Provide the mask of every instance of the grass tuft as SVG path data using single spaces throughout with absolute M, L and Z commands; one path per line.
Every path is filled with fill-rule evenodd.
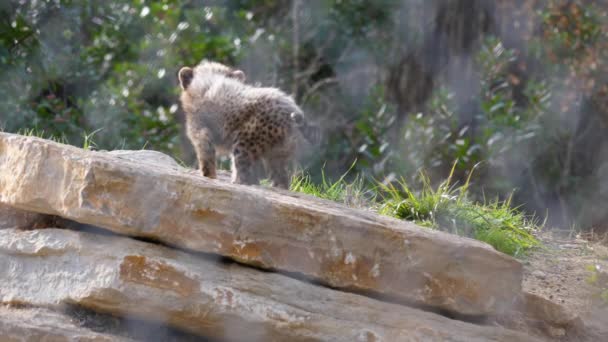
M 18 130 L 16 134 L 27 136 L 36 137 L 53 141 L 64 144 L 68 144 L 68 140 L 66 136 L 65 135 L 57 136 L 56 135 L 48 134 L 43 129 L 33 128 L 26 128 Z
M 533 233 L 541 228 L 542 224 L 533 217 L 528 217 L 512 206 L 511 197 L 503 201 L 497 200 L 481 203 L 470 200 L 468 193 L 471 177 L 474 170 L 469 173 L 469 177 L 463 185 L 457 186 L 453 181 L 455 163 L 447 179 L 434 188 L 426 172 L 420 172 L 421 186 L 417 192 L 403 179 L 395 185 L 378 184 L 377 189 L 365 191 L 365 181 L 357 176 L 353 182 L 348 182 L 345 178 L 350 169 L 335 182 L 329 181 L 322 169 L 322 179 L 320 184 L 313 182 L 310 176 L 302 173 L 293 177 L 290 189 L 299 192 L 361 208 L 372 208 L 382 214 L 414 222 L 419 225 L 477 239 L 489 244 L 499 251 L 517 257 L 525 256 L 528 250 L 541 246 Z
M 352 181 L 347 181 L 346 176 L 351 171 L 355 164 L 355 163 L 336 181 L 328 180 L 323 169 L 321 172 L 321 184 L 315 183 L 309 175 L 301 172 L 292 177 L 290 189 L 292 191 L 308 194 L 317 197 L 342 203 L 352 207 L 361 208 L 369 207 L 376 197 L 374 191 L 366 191 L 363 178 L 358 176 Z
M 490 202 L 482 203 L 471 201 L 468 196 L 471 173 L 464 185 L 456 186 L 452 181 L 454 167 L 447 179 L 433 189 L 429 177 L 422 171 L 420 175 L 422 186 L 420 191 L 415 191 L 402 179 L 397 186 L 392 185 L 380 185 L 383 196 L 378 211 L 383 214 L 398 218 L 412 221 L 420 225 L 450 232 L 462 236 L 471 237 L 489 244 L 499 251 L 514 256 L 523 256 L 530 249 L 539 246 L 538 240 L 534 237 L 533 232 L 541 228 L 537 219 L 527 217 L 516 209 L 511 207 L 511 197 L 504 201 L 495 200 Z
M 64 135 L 58 136 L 47 134 L 44 129 L 32 128 L 25 128 L 17 131 L 17 134 L 28 136 L 36 137 L 53 141 L 64 144 L 70 144 L 66 136 Z M 89 133 L 84 132 L 81 134 L 83 141 L 82 148 L 86 150 L 92 150 L 97 149 L 97 145 L 92 138 L 96 134 L 103 129 L 101 128 Z
M 82 134 L 83 142 L 83 149 L 86 150 L 93 150 L 97 149 L 97 145 L 93 139 L 93 136 L 97 133 L 103 129 L 104 128 L 100 128 L 90 133 L 83 132 Z

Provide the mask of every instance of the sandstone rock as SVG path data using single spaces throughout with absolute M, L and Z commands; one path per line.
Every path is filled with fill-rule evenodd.
M 580 319 L 574 314 L 567 311 L 564 307 L 545 298 L 535 294 L 524 292 L 521 298 L 521 302 L 520 304 L 523 308 L 521 311 L 525 313 L 532 318 L 538 320 L 542 320 L 554 325 L 560 326 L 575 325 Z
M 511 311 L 498 318 L 497 322 L 502 326 L 519 331 L 525 331 L 534 335 L 552 338 L 562 338 L 567 337 L 571 340 L 576 341 L 593 341 L 593 339 L 589 339 L 589 330 L 585 325 L 580 317 L 569 311 L 564 307 L 547 299 L 532 293 L 523 292 L 515 303 Z
M 65 303 L 77 304 L 96 311 L 122 316 L 141 318 L 166 322 L 171 325 L 197 334 L 230 340 L 265 341 L 410 341 L 533 341 L 531 337 L 501 328 L 482 326 L 449 319 L 439 315 L 402 306 L 382 302 L 362 296 L 320 287 L 278 274 L 265 272 L 173 250 L 168 248 L 123 237 L 101 235 L 50 228 L 42 230 L 27 231 L 8 229 L 0 232 L 0 302 L 5 303 L 18 303 L 42 307 L 55 307 Z
M 97 342 L 132 341 L 132 340 L 111 334 L 98 333 L 79 326 L 73 322 L 72 318 L 61 313 L 39 308 L 12 308 L 5 306 L 0 306 L 0 341 L 28 342 L 51 341 L 84 341 Z
M 565 333 L 576 334 L 584 330 L 584 326 L 582 320 L 575 314 L 569 311 L 564 307 L 547 299 L 535 294 L 524 292 L 521 298 L 520 310 L 526 316 L 528 321 L 542 322 L 546 330 L 551 334 L 558 333 L 562 330 L 564 335 Z
M 57 215 L 83 223 L 104 227 L 118 233 L 158 240 L 170 245 L 227 256 L 241 262 L 266 268 L 300 273 L 317 279 L 332 286 L 379 294 L 391 298 L 467 315 L 481 315 L 498 312 L 521 291 L 522 268 L 519 262 L 494 250 L 484 243 L 418 227 L 413 224 L 347 208 L 337 204 L 287 192 L 248 186 L 233 185 L 219 180 L 212 180 L 183 170 L 161 158 L 145 162 L 133 160 L 133 156 L 88 151 L 36 138 L 0 133 L 0 201 L 26 210 Z

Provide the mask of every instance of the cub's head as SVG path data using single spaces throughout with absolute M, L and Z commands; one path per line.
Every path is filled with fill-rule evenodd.
M 195 77 L 198 79 L 207 79 L 216 76 L 221 76 L 237 80 L 241 82 L 245 82 L 246 77 L 244 72 L 219 63 L 206 60 L 204 60 L 194 68 L 188 67 L 183 67 L 179 70 L 178 75 L 180 85 L 183 91 L 187 91 Z

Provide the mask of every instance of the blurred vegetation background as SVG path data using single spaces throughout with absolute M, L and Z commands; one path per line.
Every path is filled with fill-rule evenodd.
M 302 161 L 314 177 L 339 177 L 357 161 L 349 175 L 386 182 L 415 178 L 423 168 L 434 183 L 446 179 L 455 160 L 454 178 L 462 183 L 477 164 L 468 190 L 480 198 L 508 198 L 515 189 L 512 201 L 529 213 L 549 214 L 549 225 L 600 230 L 608 229 L 608 182 L 604 176 L 608 171 L 608 38 L 608 5 L 605 1 L 525 0 L 219 0 L 109 1 L 31 0 L 0 0 L 0 126 L 4 131 L 17 132 L 34 129 L 79 146 L 92 132 L 98 149 L 152 149 L 166 152 L 194 167 L 195 158 L 183 131 L 183 118 L 178 101 L 177 69 L 206 58 L 234 65 L 246 72 L 249 82 L 278 87 L 293 95 L 312 119 L 322 124 L 327 140 Z

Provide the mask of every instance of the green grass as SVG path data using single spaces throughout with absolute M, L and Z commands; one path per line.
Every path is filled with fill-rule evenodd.
M 89 133 L 84 132 L 82 133 L 83 143 L 83 149 L 88 150 L 90 150 L 97 149 L 97 145 L 93 140 L 93 136 L 97 133 L 103 129 L 101 128 Z
M 46 133 L 44 129 L 32 128 L 26 129 L 21 129 L 16 133 L 21 135 L 28 136 L 36 137 L 53 141 L 64 144 L 69 144 L 68 140 L 65 135 L 60 136 L 52 135 Z M 86 150 L 92 150 L 97 149 L 97 144 L 93 140 L 93 136 L 102 129 L 98 129 L 90 133 L 83 132 L 81 136 L 83 140 L 82 144 L 82 148 Z
M 317 197 L 342 203 L 352 207 L 361 208 L 368 207 L 375 199 L 375 192 L 370 190 L 366 190 L 363 178 L 357 177 L 352 181 L 347 181 L 346 176 L 351 171 L 355 164 L 353 163 L 352 167 L 336 181 L 331 181 L 327 179 L 324 170 L 322 170 L 322 178 L 320 184 L 314 182 L 310 176 L 301 172 L 292 177 L 290 189 L 292 191 L 308 194 Z
M 497 200 L 481 203 L 470 200 L 468 194 L 470 176 L 462 186 L 456 186 L 452 180 L 454 168 L 448 178 L 437 186 L 433 187 L 428 176 L 421 171 L 421 187 L 416 191 L 403 180 L 396 185 L 386 185 L 380 184 L 374 189 L 366 191 L 364 179 L 358 177 L 352 182 L 345 181 L 346 173 L 335 182 L 327 180 L 323 171 L 321 184 L 314 183 L 308 175 L 300 174 L 292 179 L 291 190 L 342 203 L 359 208 L 371 208 L 382 214 L 414 222 L 419 225 L 485 241 L 499 251 L 517 257 L 523 256 L 531 249 L 541 245 L 532 234 L 542 226 L 535 218 L 526 216 L 517 209 L 512 207 L 511 197 L 504 201 Z
M 64 144 L 68 144 L 68 140 L 65 135 L 58 136 L 50 134 L 48 134 L 42 129 L 34 128 L 30 128 L 28 129 L 20 129 L 16 134 L 27 136 L 37 137 L 40 138 L 54 141 L 60 143 Z
M 471 172 L 469 177 L 463 185 L 457 186 L 451 182 L 454 168 L 447 179 L 434 188 L 426 174 L 421 172 L 421 190 L 415 191 L 403 180 L 396 186 L 391 185 L 383 186 L 383 197 L 379 209 L 379 213 L 412 221 L 420 225 L 445 231 L 462 236 L 471 237 L 489 244 L 499 251 L 516 257 L 525 255 L 527 251 L 540 245 L 538 240 L 532 234 L 543 226 L 533 217 L 527 217 L 516 208 L 512 208 L 511 197 L 504 201 L 496 200 L 481 203 L 470 200 L 468 194 Z

